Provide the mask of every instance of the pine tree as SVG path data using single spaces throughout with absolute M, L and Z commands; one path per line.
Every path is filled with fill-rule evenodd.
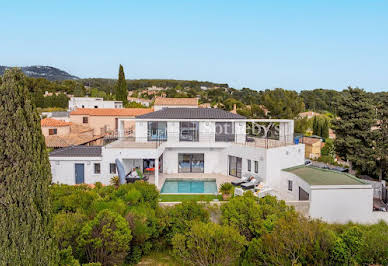
M 26 85 L 25 77 L 19 68 L 6 71 L 3 77 L 3 81 L 0 87 L 0 226 L 0 265 L 55 265 L 57 260 L 56 244 L 53 237 L 49 188 L 51 181 L 51 173 L 49 160 L 40 126 L 40 119 Z
M 354 169 L 361 173 L 369 174 L 373 174 L 376 168 L 374 141 L 373 133 L 371 129 L 375 122 L 375 114 L 372 100 L 364 90 L 356 88 L 357 89 L 349 88 L 342 93 L 342 96 L 338 99 L 337 108 L 337 115 L 341 118 L 332 122 L 336 133 L 335 148 L 338 155 L 350 162 L 351 170 Z
M 388 120 L 388 93 L 386 93 L 379 102 L 377 106 L 377 128 L 374 132 L 376 135 L 376 157 L 378 165 L 378 172 L 379 180 L 388 179 Z
M 126 83 L 125 76 L 123 68 L 124 67 L 120 64 L 119 68 L 118 81 L 116 85 L 116 100 L 121 101 L 122 101 L 125 106 L 128 102 L 127 96 L 128 96 L 127 84 Z

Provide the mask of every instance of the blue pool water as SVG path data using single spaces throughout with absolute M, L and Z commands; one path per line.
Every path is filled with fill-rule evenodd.
M 161 190 L 161 193 L 180 193 L 184 194 L 191 193 L 201 193 L 212 194 L 217 192 L 217 189 L 216 180 L 214 179 L 198 180 L 194 179 L 166 179 L 163 186 Z

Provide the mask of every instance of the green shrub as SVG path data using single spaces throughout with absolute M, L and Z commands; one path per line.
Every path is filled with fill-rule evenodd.
M 147 205 L 152 208 L 157 208 L 158 204 L 159 193 L 155 186 L 151 184 L 144 182 L 136 182 L 132 184 L 123 184 L 113 193 L 112 197 L 116 198 L 120 198 L 129 204 L 134 205 L 143 204 Z M 136 199 L 138 193 L 132 191 L 136 189 L 141 194 L 141 198 Z M 132 192 L 132 196 L 127 194 L 131 191 L 130 195 Z M 135 202 L 132 201 L 135 200 Z
M 65 249 L 71 246 L 74 253 L 76 251 L 77 247 L 76 241 L 80 233 L 83 226 L 88 220 L 87 216 L 81 213 L 77 212 L 73 213 L 69 212 L 62 212 L 54 215 L 54 230 L 56 237 L 58 241 L 58 245 L 60 249 Z
M 93 217 L 97 215 L 100 211 L 107 209 L 108 209 L 117 213 L 123 216 L 126 214 L 129 208 L 128 207 L 123 200 L 119 199 L 105 200 L 107 199 L 98 199 L 100 200 L 95 200 L 90 207 L 88 211 L 89 216 Z
M 87 211 L 90 207 L 94 200 L 95 200 L 101 197 L 93 190 L 86 186 L 80 185 L 82 186 L 55 185 L 51 186 L 52 207 L 55 214 L 61 211 L 66 211 L 75 212 L 79 210 Z
M 78 260 L 74 258 L 74 257 L 72 253 L 72 248 L 69 246 L 68 248 L 60 250 L 59 253 L 60 260 L 59 263 L 60 266 L 80 266 L 80 264 Z
M 182 260 L 182 263 L 194 265 L 235 265 L 235 263 L 243 249 L 246 242 L 244 237 L 240 235 L 238 231 L 232 227 L 228 226 L 223 226 L 212 223 L 197 223 L 192 225 L 189 231 L 183 234 L 176 234 L 172 240 L 173 246 L 173 252 L 176 257 Z
M 121 215 L 106 209 L 100 212 L 94 219 L 86 224 L 82 229 L 78 241 L 80 248 L 84 250 L 88 262 L 99 262 L 106 265 L 122 264 L 129 250 L 129 244 L 132 238 L 131 232 L 125 219 Z
M 167 243 L 171 243 L 171 240 L 175 234 L 179 233 L 183 233 L 187 231 L 190 227 L 192 223 L 204 222 L 205 223 L 209 222 L 209 214 L 202 204 L 192 201 L 189 201 L 170 207 L 164 209 L 164 217 L 162 218 L 164 223 L 164 231 L 163 233 L 167 242 Z
M 225 194 L 233 194 L 234 188 L 234 186 L 230 183 L 226 182 L 228 183 L 225 183 L 221 184 L 220 189 L 220 193 Z
M 385 222 L 381 222 L 370 226 L 364 231 L 363 244 L 361 247 L 359 254 L 359 263 L 365 265 L 379 264 L 382 265 L 388 265 L 388 226 Z
M 325 228 L 326 224 L 316 221 L 312 221 L 306 218 L 300 216 L 295 213 L 290 213 L 285 217 L 283 217 L 278 220 L 272 232 L 266 232 L 260 238 L 256 238 L 251 241 L 245 256 L 245 263 L 251 265 L 329 265 L 329 254 L 333 247 L 336 238 L 335 233 Z

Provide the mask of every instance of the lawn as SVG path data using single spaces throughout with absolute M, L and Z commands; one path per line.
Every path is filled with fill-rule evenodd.
M 161 202 L 173 202 L 192 201 L 212 201 L 213 199 L 217 199 L 221 201 L 222 201 L 222 196 L 220 195 L 195 195 L 191 194 L 173 195 L 169 195 L 161 194 L 160 196 Z

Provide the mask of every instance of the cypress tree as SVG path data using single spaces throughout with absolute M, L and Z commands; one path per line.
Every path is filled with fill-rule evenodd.
M 0 226 L 0 265 L 55 265 L 57 261 L 56 243 L 53 237 L 49 188 L 51 181 L 51 172 L 48 156 L 40 126 L 40 119 L 26 85 L 26 79 L 20 69 L 12 69 L 5 71 L 0 89 Z
M 324 118 L 324 119 L 321 130 L 321 137 L 325 138 L 325 139 L 329 137 L 329 122 L 327 118 Z
M 313 119 L 313 135 L 318 135 L 318 132 L 319 128 L 317 116 L 314 116 Z
M 128 94 L 127 86 L 124 72 L 123 67 L 120 63 L 119 69 L 118 80 L 116 87 L 116 100 L 122 101 L 125 106 L 128 102 L 127 96 Z

